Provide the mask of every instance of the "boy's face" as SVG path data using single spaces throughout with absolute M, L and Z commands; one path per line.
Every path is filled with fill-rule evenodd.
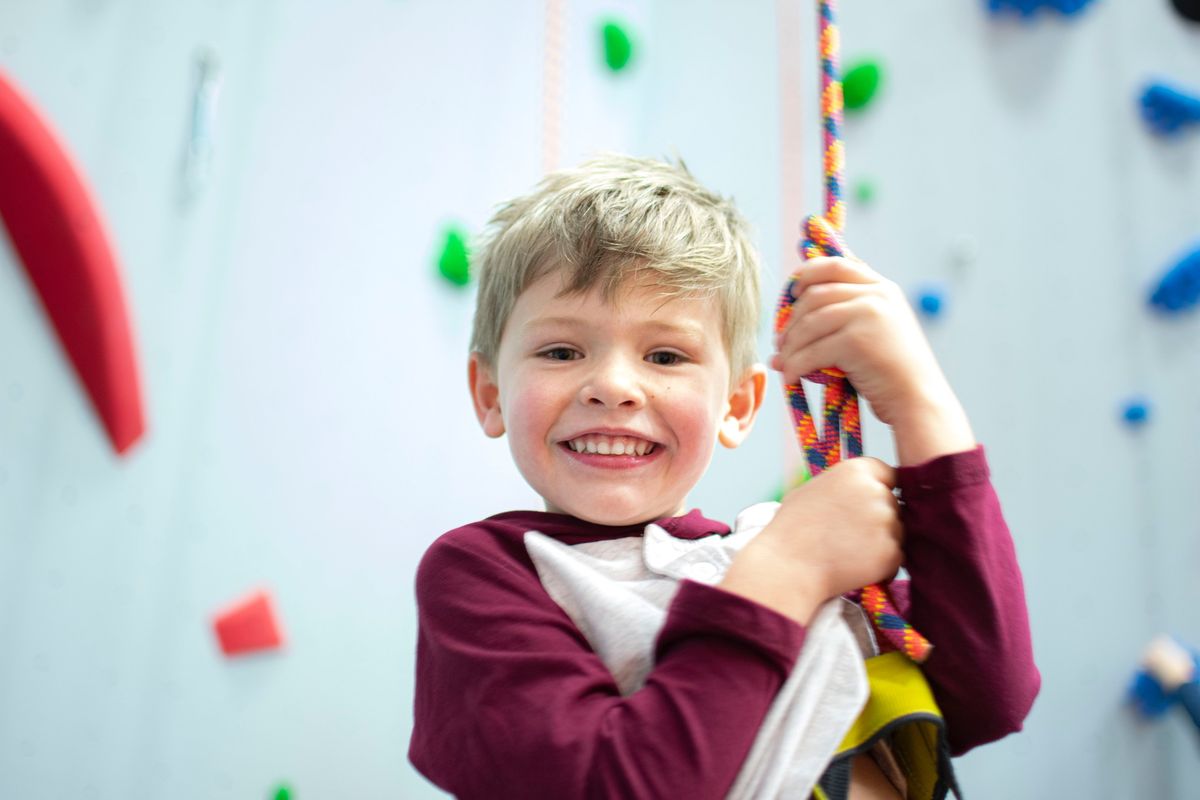
M 758 365 L 736 386 L 730 386 L 730 363 L 723 341 L 719 304 L 705 299 L 679 298 L 664 302 L 656 286 L 644 284 L 623 288 L 612 305 L 604 302 L 597 289 L 585 295 L 556 296 L 562 287 L 562 274 L 553 271 L 528 287 L 518 299 L 504 331 L 494 369 L 472 354 L 469 376 L 477 414 L 488 436 L 508 434 L 513 459 L 525 479 L 544 500 L 547 510 L 607 525 L 633 524 L 684 513 L 687 495 L 709 464 L 716 440 L 735 448 L 749 431 L 762 398 L 766 372 Z

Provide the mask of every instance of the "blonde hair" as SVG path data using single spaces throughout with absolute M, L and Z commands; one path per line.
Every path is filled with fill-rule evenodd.
M 532 192 L 500 205 L 478 244 L 474 262 L 480 277 L 471 346 L 489 364 L 495 363 L 503 331 L 518 297 L 532 283 L 553 270 L 565 271 L 564 294 L 586 293 L 599 285 L 605 302 L 611 302 L 621 288 L 650 271 L 665 300 L 685 296 L 714 297 L 723 315 L 723 340 L 729 354 L 733 379 L 739 378 L 756 360 L 756 337 L 760 310 L 759 263 L 746 222 L 730 201 L 700 186 L 681 160 L 676 164 L 615 154 L 601 154 L 576 167 L 548 174 Z

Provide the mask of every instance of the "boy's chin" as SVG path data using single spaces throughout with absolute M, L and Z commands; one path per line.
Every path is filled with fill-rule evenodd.
M 648 524 L 657 520 L 684 514 L 683 508 L 677 509 L 630 508 L 624 509 L 611 507 L 601 508 L 582 506 L 569 506 L 561 507 L 547 501 L 546 506 L 547 511 L 569 515 L 593 524 L 611 527 L 621 527 L 640 524 Z

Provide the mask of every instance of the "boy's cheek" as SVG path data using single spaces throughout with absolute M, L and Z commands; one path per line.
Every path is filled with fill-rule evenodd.
M 537 435 L 542 436 L 556 423 L 556 413 L 552 403 L 548 402 L 544 395 L 536 391 L 515 392 L 507 398 L 505 414 L 506 425 L 511 436 L 527 437 Z

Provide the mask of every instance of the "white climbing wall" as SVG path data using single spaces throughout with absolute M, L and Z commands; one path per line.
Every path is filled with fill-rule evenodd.
M 472 417 L 464 380 L 471 296 L 439 281 L 433 267 L 446 223 L 478 230 L 493 204 L 532 185 L 541 166 L 543 2 L 180 0 L 6 0 L 0 4 L 0 65 L 54 124 L 95 190 L 121 260 L 143 368 L 150 432 L 126 459 L 113 456 L 6 239 L 0 236 L 0 798 L 264 798 L 286 781 L 299 799 L 440 797 L 407 763 L 414 644 L 413 569 L 426 544 L 452 526 L 537 501 L 509 463 L 505 442 L 486 441 Z M 1180 715 L 1141 725 L 1121 703 L 1142 645 L 1162 629 L 1200 646 L 1200 311 L 1173 319 L 1151 315 L 1144 300 L 1159 273 L 1200 237 L 1200 131 L 1170 142 L 1149 135 L 1135 113 L 1144 81 L 1161 75 L 1200 90 L 1200 26 L 1187 27 L 1164 0 L 1101 0 L 1072 20 L 992 21 L 980 0 L 930 3 L 843 0 L 845 57 L 876 57 L 886 72 L 877 102 L 846 125 L 849 177 L 877 187 L 872 204 L 849 203 L 849 241 L 860 255 L 910 289 L 933 280 L 946 286 L 947 309 L 928 331 L 986 446 L 1024 569 L 1043 689 L 1024 732 L 962 758 L 959 773 L 968 797 L 1192 798 L 1200 781 L 1197 740 Z M 820 209 L 812 10 L 808 1 L 750 2 L 566 2 L 561 145 L 565 164 L 599 148 L 683 157 L 704 182 L 735 198 L 756 227 L 768 274 L 764 298 L 772 302 L 799 219 L 782 222 L 783 209 Z M 774 492 L 795 456 L 777 385 L 756 433 L 741 451 L 720 454 L 692 500 L 724 519 Z M 212 612 L 258 586 L 273 592 L 288 642 L 281 652 L 230 662 L 221 657 L 208 622 Z M 211 130 L 212 172 L 188 205 L 179 199 L 199 52 L 215 57 L 221 84 Z M 627 74 L 606 74 L 597 47 L 599 18 L 612 13 L 635 32 L 635 61 Z M 801 71 L 804 141 L 780 140 L 795 74 L 780 76 L 780 61 Z M 1138 431 L 1121 423 L 1120 403 L 1135 393 L 1151 399 L 1151 421 Z M 886 430 L 867 424 L 867 452 L 890 458 Z

